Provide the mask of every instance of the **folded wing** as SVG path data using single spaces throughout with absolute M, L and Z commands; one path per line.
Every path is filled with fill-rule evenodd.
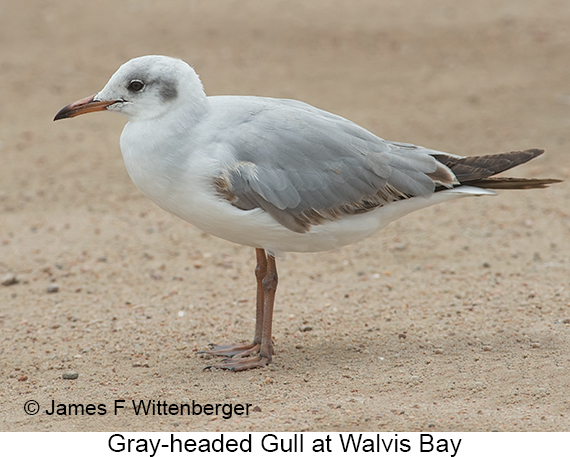
M 226 166 L 214 182 L 219 194 L 242 210 L 261 208 L 290 230 L 303 233 L 309 230 L 311 226 L 349 214 L 356 214 L 369 211 L 397 200 L 415 197 L 427 197 L 436 191 L 465 183 L 484 187 L 490 176 L 527 161 L 543 152 L 537 149 L 475 158 L 464 158 L 408 144 L 388 142 L 347 120 L 296 101 L 281 100 L 277 109 L 273 100 L 271 109 L 258 108 L 231 134 L 234 162 Z

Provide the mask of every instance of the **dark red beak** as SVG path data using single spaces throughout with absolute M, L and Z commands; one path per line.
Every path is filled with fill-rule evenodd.
M 109 106 L 117 102 L 118 101 L 94 101 L 94 95 L 89 97 L 79 100 L 66 106 L 59 111 L 54 118 L 54 121 L 66 118 L 72 118 L 79 115 L 104 110 Z

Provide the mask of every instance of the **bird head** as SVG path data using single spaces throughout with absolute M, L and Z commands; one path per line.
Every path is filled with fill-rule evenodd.
M 197 102 L 206 98 L 199 78 L 190 65 L 181 60 L 164 56 L 151 55 L 135 58 L 125 63 L 116 71 L 102 90 L 96 94 L 67 105 L 56 114 L 54 120 L 69 118 L 92 112 L 107 110 L 122 114 L 132 121 L 152 119 L 162 116 L 168 112 L 173 111 L 182 100 Z

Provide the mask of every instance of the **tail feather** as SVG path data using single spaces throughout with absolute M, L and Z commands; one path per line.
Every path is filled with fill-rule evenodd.
M 486 178 L 475 181 L 469 182 L 470 187 L 471 186 L 479 187 L 487 189 L 529 189 L 544 188 L 551 184 L 562 182 L 560 179 L 540 178 L 523 178 L 501 177 L 489 177 L 491 178 Z
M 550 184 L 552 184 L 562 181 L 557 179 L 544 179 L 540 178 L 536 179 L 527 178 L 493 177 L 497 174 L 515 167 L 529 161 L 538 156 L 544 153 L 544 150 L 535 148 L 521 151 L 515 151 L 483 156 L 463 157 L 449 156 L 441 154 L 433 154 L 434 158 L 449 168 L 455 175 L 460 184 L 491 189 L 522 189 L 543 188 Z

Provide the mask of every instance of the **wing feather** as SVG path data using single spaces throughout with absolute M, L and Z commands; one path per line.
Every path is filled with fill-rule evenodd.
M 214 183 L 224 182 L 224 192 L 219 193 L 237 207 L 246 210 L 261 208 L 269 213 L 279 222 L 291 230 L 305 232 L 313 225 L 349 214 L 368 211 L 395 200 L 416 196 L 427 196 L 434 192 L 437 183 L 429 174 L 438 176 L 437 184 L 448 184 L 455 177 L 446 166 L 432 157 L 431 153 L 445 154 L 408 144 L 388 142 L 345 119 L 296 101 L 268 99 L 266 106 L 257 99 L 255 109 L 250 107 L 247 119 L 237 127 L 238 131 L 228 129 L 224 138 L 218 139 L 230 145 L 234 162 L 226 164 Z

